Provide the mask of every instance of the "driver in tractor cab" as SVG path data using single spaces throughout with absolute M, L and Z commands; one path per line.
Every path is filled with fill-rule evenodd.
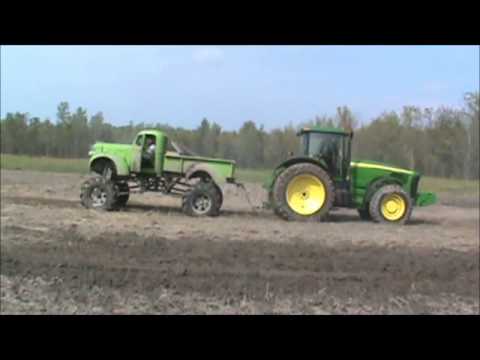
M 321 154 L 324 158 L 328 166 L 334 174 L 336 171 L 336 165 L 338 150 L 338 144 L 335 138 L 331 137 L 324 140 L 322 144 L 320 151 L 320 156 Z

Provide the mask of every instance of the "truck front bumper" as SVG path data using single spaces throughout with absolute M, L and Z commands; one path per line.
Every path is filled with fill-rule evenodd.
M 417 197 L 415 199 L 415 205 L 418 206 L 428 206 L 437 203 L 437 198 L 436 194 L 428 192 L 424 192 L 426 193 L 418 193 Z

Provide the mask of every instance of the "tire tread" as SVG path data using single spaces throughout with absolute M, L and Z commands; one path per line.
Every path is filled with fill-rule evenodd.
M 412 200 L 408 193 L 399 185 L 393 184 L 389 184 L 381 187 L 374 193 L 371 199 L 369 206 L 369 211 L 373 220 L 378 223 L 399 224 L 404 224 L 408 222 L 411 216 L 413 208 Z M 390 221 L 384 218 L 382 214 L 380 208 L 381 200 L 385 195 L 395 193 L 396 193 L 401 195 L 406 201 L 407 210 L 402 218 L 396 221 Z
M 335 196 L 334 185 L 328 173 L 319 166 L 309 163 L 300 163 L 291 166 L 284 170 L 277 178 L 273 186 L 272 199 L 274 213 L 286 220 L 307 221 L 322 221 L 327 219 L 329 212 L 333 205 Z M 310 174 L 315 176 L 321 180 L 325 186 L 326 194 L 325 204 L 323 206 L 318 212 L 312 215 L 306 216 L 298 214 L 291 210 L 286 200 L 286 190 L 289 182 L 296 176 L 297 176 L 302 174 Z

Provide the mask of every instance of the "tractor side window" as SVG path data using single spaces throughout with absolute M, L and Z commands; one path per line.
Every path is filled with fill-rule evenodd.
M 336 161 L 336 165 L 337 175 L 339 175 L 341 176 L 343 172 L 342 170 L 343 166 L 344 152 L 344 137 L 342 136 L 338 136 L 338 155 Z
M 142 145 L 143 136 L 141 135 L 137 136 L 137 138 L 135 144 L 139 146 L 143 146 Z
M 344 146 L 344 156 L 343 161 L 344 163 L 342 168 L 344 177 L 347 177 L 349 172 L 348 169 L 350 168 L 351 152 L 351 137 L 347 136 L 344 136 L 343 142 Z
M 309 155 L 308 147 L 308 143 L 309 135 L 307 134 L 303 134 L 302 138 L 301 136 L 300 149 L 300 154 L 307 156 Z
M 350 154 L 350 139 L 348 136 L 344 136 L 343 142 L 344 154 L 344 159 L 349 160 Z M 349 165 L 350 164 L 348 164 L 347 169 Z

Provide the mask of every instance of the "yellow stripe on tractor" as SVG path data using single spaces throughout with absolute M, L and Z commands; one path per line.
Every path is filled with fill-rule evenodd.
M 353 167 L 369 168 L 385 170 L 390 171 L 403 173 L 407 174 L 412 175 L 416 172 L 408 170 L 392 167 L 374 164 L 365 163 L 359 162 L 352 162 L 349 164 Z

